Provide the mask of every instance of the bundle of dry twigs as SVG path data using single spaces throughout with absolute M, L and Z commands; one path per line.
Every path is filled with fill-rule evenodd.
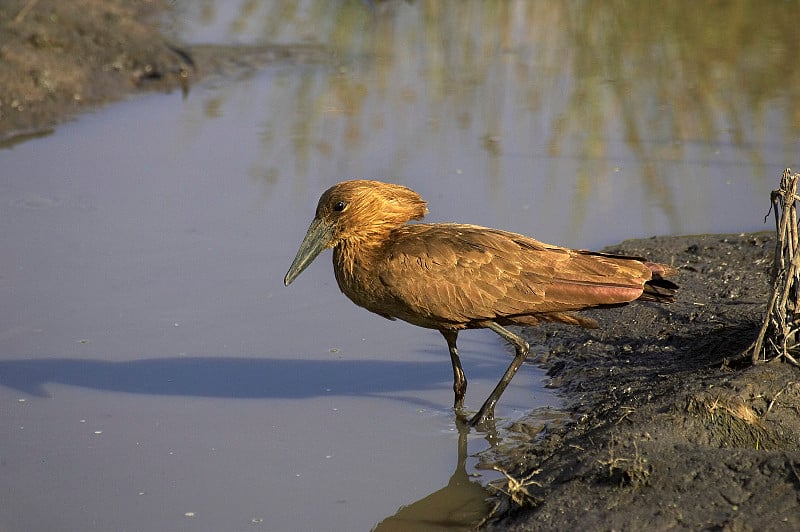
M 771 192 L 771 200 L 776 222 L 777 236 L 776 251 L 773 268 L 773 291 L 770 297 L 764 322 L 757 338 L 752 347 L 751 358 L 753 364 L 780 359 L 800 367 L 797 357 L 799 351 L 800 329 L 800 247 L 798 243 L 798 221 L 796 203 L 800 198 L 797 194 L 797 186 L 800 175 L 788 168 L 784 171 L 779 189 Z

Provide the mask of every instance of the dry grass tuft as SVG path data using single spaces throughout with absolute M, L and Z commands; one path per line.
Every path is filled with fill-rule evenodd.
M 642 454 L 639 449 L 636 440 L 632 442 L 633 450 L 633 454 L 627 453 L 623 457 L 624 448 L 621 442 L 617 438 L 612 435 L 608 445 L 608 458 L 604 460 L 598 460 L 598 462 L 604 469 L 604 475 L 608 481 L 617 483 L 621 486 L 626 486 L 637 487 L 646 484 L 651 473 L 651 468 L 647 460 Z
M 738 398 L 723 398 L 717 397 L 712 400 L 704 403 L 708 413 L 713 416 L 720 411 L 750 425 L 761 426 L 761 419 L 757 413 L 753 409 Z
M 540 473 L 542 469 L 536 469 L 532 471 L 526 476 L 520 479 L 515 478 L 506 471 L 497 466 L 492 466 L 493 469 L 503 474 L 507 478 L 506 487 L 501 487 L 500 483 L 490 483 L 491 487 L 503 493 L 509 497 L 512 503 L 519 507 L 528 506 L 535 506 L 537 503 L 537 498 L 528 490 L 528 486 L 534 485 L 540 488 L 542 484 L 532 479 L 532 477 Z

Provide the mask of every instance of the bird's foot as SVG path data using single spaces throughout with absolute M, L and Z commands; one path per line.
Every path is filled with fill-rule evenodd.
M 474 427 L 478 427 L 489 422 L 491 422 L 493 426 L 494 424 L 495 417 L 494 408 L 496 401 L 490 397 L 481 407 L 477 413 L 469 420 L 469 424 Z
M 473 427 L 477 428 L 479 431 L 484 425 L 490 424 L 494 427 L 495 420 L 494 411 L 492 410 L 487 412 L 482 412 L 480 411 L 473 416 L 473 417 L 469 419 L 468 424 Z
M 496 429 L 495 418 L 493 409 L 488 411 L 480 411 L 471 417 L 468 416 L 463 410 L 456 410 L 456 424 L 459 429 L 469 431 L 472 427 L 478 432 L 488 434 L 492 434 L 496 433 Z

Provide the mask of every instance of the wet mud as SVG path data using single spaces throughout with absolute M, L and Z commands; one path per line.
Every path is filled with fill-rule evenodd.
M 523 330 L 533 346 L 534 362 L 547 367 L 551 385 L 564 395 L 570 415 L 543 424 L 539 414 L 520 420 L 504 435 L 502 443 L 482 457 L 483 467 L 497 467 L 508 475 L 491 518 L 483 526 L 492 530 L 589 529 L 800 529 L 800 372 L 785 363 L 772 363 L 750 366 L 740 357 L 758 334 L 769 288 L 774 242 L 773 233 L 666 237 L 624 242 L 607 251 L 641 256 L 680 267 L 678 301 L 668 306 L 643 304 L 589 313 L 602 324 L 597 331 L 554 326 Z M 325 61 L 325 50 L 314 48 L 249 47 L 183 47 L 164 38 L 156 27 L 165 1 L 89 0 L 81 3 L 21 0 L 0 5 L 0 143 L 7 145 L 50 132 L 54 126 L 76 114 L 144 90 L 186 90 L 202 76 L 239 74 L 277 60 Z
M 185 95 L 198 80 L 218 76 L 232 77 L 246 75 L 268 64 L 283 60 L 295 63 L 324 60 L 329 55 L 322 47 L 307 45 L 290 46 L 274 45 L 252 46 L 188 46 L 171 41 L 159 31 L 159 22 L 168 6 L 164 0 L 88 0 L 78 3 L 53 0 L 17 0 L 0 4 L 0 105 L 0 148 L 51 133 L 56 125 L 81 113 L 144 91 L 183 91 Z
M 797 530 L 800 526 L 800 374 L 795 367 L 778 361 L 754 366 L 741 357 L 757 336 L 768 296 L 775 241 L 774 233 L 753 234 L 664 237 L 624 242 L 607 251 L 643 256 L 680 267 L 678 301 L 666 307 L 644 304 L 591 313 L 602 325 L 595 331 L 550 327 L 527 331 L 552 382 L 567 399 L 572 421 L 531 432 L 531 426 L 517 425 L 505 443 L 485 457 L 485 466 L 497 465 L 515 480 L 517 504 L 505 496 L 494 518 L 486 527 L 493 530 L 596 529 L 639 530 L 644 529 Z
M 157 18 L 164 8 L 164 1 L 134 2 L 93 0 L 77 3 L 52 0 L 4 2 L 0 8 L 0 85 L 4 88 L 0 97 L 0 140 L 21 139 L 46 134 L 58 123 L 86 109 L 120 99 L 137 90 L 146 89 L 170 90 L 188 81 L 192 63 L 178 48 L 168 43 L 157 31 Z

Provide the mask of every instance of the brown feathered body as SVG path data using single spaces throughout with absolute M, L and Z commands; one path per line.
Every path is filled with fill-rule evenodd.
M 336 279 L 342 292 L 356 304 L 389 319 L 400 319 L 418 326 L 440 330 L 448 341 L 453 359 L 457 407 L 467 385 L 462 373 L 463 386 L 458 383 L 461 369 L 455 346 L 457 330 L 490 327 L 517 346 L 518 358 L 524 359 L 528 349 L 524 341 L 502 327 L 508 325 L 533 325 L 545 321 L 595 327 L 596 321 L 575 312 L 586 309 L 623 305 L 638 299 L 662 302 L 672 302 L 677 286 L 663 278 L 677 272 L 674 268 L 635 257 L 620 256 L 554 246 L 523 235 L 474 225 L 443 223 L 429 224 L 408 222 L 422 218 L 427 212 L 426 204 L 417 193 L 403 186 L 373 181 L 357 180 L 342 182 L 327 190 L 320 199 L 315 218 L 285 279 L 287 285 L 325 248 L 333 248 L 333 263 Z
M 333 246 L 334 271 L 339 287 L 354 303 L 387 318 L 398 318 L 418 326 L 435 329 L 483 328 L 488 320 L 504 325 L 532 325 L 544 321 L 554 321 L 592 327 L 594 320 L 574 314 L 578 310 L 623 304 L 639 299 L 669 301 L 673 295 L 670 290 L 659 290 L 657 282 L 674 271 L 670 266 L 647 262 L 643 259 L 570 249 L 547 244 L 520 234 L 467 224 L 407 224 L 411 220 L 421 219 L 427 211 L 426 203 L 414 192 L 404 187 L 368 181 L 352 181 L 339 184 L 324 195 L 320 202 L 323 217 L 335 215 L 336 211 L 326 212 L 325 204 L 347 203 L 337 223 L 345 226 Z
M 619 305 L 639 299 L 669 301 L 672 296 L 669 290 L 658 291 L 652 282 L 671 272 L 669 267 L 640 260 L 552 246 L 522 235 L 472 225 L 452 224 L 415 224 L 390 229 L 376 246 L 345 242 L 333 249 L 334 270 L 339 287 L 354 303 L 387 318 L 398 318 L 422 327 L 437 329 L 484 328 L 489 320 L 504 325 L 534 325 L 543 321 L 554 321 L 590 327 L 597 326 L 592 319 L 574 314 L 578 310 Z

